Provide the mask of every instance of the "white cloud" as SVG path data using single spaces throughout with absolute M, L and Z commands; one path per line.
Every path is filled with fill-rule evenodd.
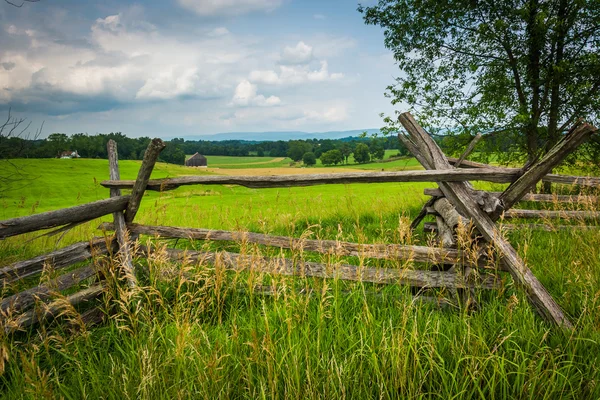
M 238 106 L 256 106 L 265 107 L 279 105 L 281 102 L 280 98 L 276 96 L 271 96 L 267 98 L 263 95 L 257 94 L 257 85 L 251 83 L 247 80 L 244 80 L 238 84 L 235 90 L 232 100 L 232 104 Z
M 210 21 L 198 24 L 186 19 L 181 26 L 169 18 L 153 20 L 155 13 L 148 16 L 140 5 L 135 10 L 124 8 L 114 15 L 98 14 L 91 20 L 81 16 L 71 25 L 72 14 L 60 20 L 39 15 L 39 20 L 54 21 L 51 26 L 25 18 L 0 25 L 0 108 L 12 106 L 15 113 L 21 112 L 28 117 L 46 121 L 49 132 L 97 132 L 118 130 L 135 135 L 159 135 L 175 131 L 194 134 L 225 131 L 291 129 L 319 131 L 377 125 L 379 111 L 386 110 L 384 106 L 368 96 L 370 87 L 379 95 L 385 86 L 385 79 L 360 87 L 371 74 L 358 80 L 352 78 L 372 67 L 372 58 L 364 60 L 344 50 L 355 44 L 346 36 L 332 36 L 318 33 L 285 41 L 293 33 L 282 31 L 279 38 L 259 28 L 253 33 L 236 34 L 241 27 Z M 364 115 L 374 115 L 368 124 L 360 122 Z M 361 92 L 360 100 L 352 97 L 357 91 Z M 391 76 L 386 70 L 377 76 Z M 70 26 L 70 30 L 64 31 L 61 26 Z M 363 61 L 366 68 L 358 69 Z
M 324 111 L 308 110 L 304 112 L 304 120 L 315 122 L 324 122 L 328 123 L 333 122 L 342 122 L 348 118 L 348 114 L 346 108 L 343 106 L 336 106 L 325 109 Z
M 322 20 L 326 19 L 326 16 L 322 14 L 315 14 L 314 13 L 313 18 L 318 20 Z
M 174 66 L 155 75 L 148 78 L 143 86 L 138 91 L 135 97 L 139 99 L 168 99 L 182 95 L 194 93 L 200 85 L 200 81 L 197 68 L 180 66 Z
M 209 32 L 208 35 L 214 37 L 222 36 L 226 35 L 230 33 L 228 29 L 224 27 L 218 27 Z
M 313 48 L 302 41 L 299 41 L 295 47 L 286 46 L 282 52 L 280 60 L 281 64 L 291 65 L 300 64 L 307 64 L 312 60 L 313 56 Z
M 196 13 L 201 16 L 239 15 L 253 12 L 262 11 L 267 12 L 272 11 L 280 6 L 283 0 L 178 0 L 178 3 L 183 7 Z
M 274 85 L 294 85 L 309 82 L 321 82 L 339 80 L 345 76 L 341 73 L 330 73 L 328 69 L 328 65 L 327 61 L 320 61 L 320 69 L 311 69 L 309 65 L 299 66 L 291 66 L 279 65 L 279 73 L 273 70 L 255 70 L 250 73 L 249 78 L 252 82 Z
M 221 97 L 233 88 L 241 75 L 247 74 L 246 61 L 254 51 L 244 39 L 231 35 L 226 28 L 221 27 L 184 41 L 177 37 L 162 33 L 157 28 L 134 15 L 124 13 L 97 19 L 90 28 L 89 42 L 82 46 L 61 42 L 46 34 L 32 29 L 20 29 L 11 25 L 4 29 L 27 45 L 15 50 L 0 49 L 0 65 L 9 67 L 0 67 L 0 104 L 17 101 L 21 103 L 43 102 L 53 106 L 48 99 L 58 94 L 65 96 L 79 96 L 74 108 L 83 106 L 83 97 L 95 102 L 94 97 L 105 103 L 109 100 L 113 103 L 171 99 L 183 96 L 206 98 Z

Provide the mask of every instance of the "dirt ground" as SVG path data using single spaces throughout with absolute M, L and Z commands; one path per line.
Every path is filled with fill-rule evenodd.
M 349 172 L 369 172 L 361 169 L 345 168 L 298 168 L 280 167 L 278 168 L 250 168 L 230 169 L 210 168 L 206 168 L 206 171 L 222 175 L 235 176 L 244 175 L 249 176 L 272 175 L 290 175 L 313 174 L 340 173 Z

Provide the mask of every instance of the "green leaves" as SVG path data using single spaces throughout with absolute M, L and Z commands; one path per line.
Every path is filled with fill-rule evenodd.
M 359 8 L 366 23 L 383 27 L 386 47 L 393 52 L 399 71 L 395 84 L 388 87 L 386 94 L 394 104 L 407 103 L 429 129 L 444 127 L 456 133 L 495 130 L 510 126 L 521 136 L 515 142 L 521 150 L 529 153 L 549 147 L 542 144 L 558 140 L 557 132 L 567 129 L 579 116 L 597 124 L 600 105 L 600 30 L 597 23 L 600 19 L 600 5 L 597 1 L 565 0 L 558 1 L 518 0 L 482 2 L 473 3 L 469 0 L 380 0 L 375 6 Z

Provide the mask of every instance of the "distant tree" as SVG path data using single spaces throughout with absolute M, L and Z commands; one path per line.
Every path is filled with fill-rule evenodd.
M 385 154 L 385 150 L 383 142 L 383 140 L 378 138 L 372 138 L 372 139 L 369 145 L 369 150 L 372 159 L 382 160 L 384 158 Z
M 6 120 L 0 124 L 0 199 L 3 194 L 11 190 L 15 190 L 25 185 L 34 178 L 23 170 L 20 166 L 10 160 L 10 158 L 23 157 L 26 152 L 30 150 L 31 145 L 35 143 L 42 132 L 43 124 L 40 127 L 32 136 L 29 131 L 31 124 L 24 118 L 18 118 L 13 116 L 9 107 Z
M 262 157 L 265 155 L 263 148 L 258 148 L 257 152 L 257 156 Z
M 185 165 L 185 154 L 183 150 L 178 146 L 178 142 L 169 141 L 164 150 L 160 154 L 159 160 L 164 162 L 169 163 L 180 165 Z
M 362 143 L 359 143 L 354 150 L 354 158 L 357 163 L 365 163 L 369 161 L 370 161 L 370 155 L 369 148 L 366 144 Z
M 315 165 L 316 163 L 316 157 L 314 153 L 312 152 L 308 152 L 303 155 L 303 161 L 304 165 L 309 166 Z
M 312 145 L 307 143 L 303 141 L 290 141 L 287 153 L 287 156 L 291 158 L 294 161 L 300 161 L 305 153 L 312 151 Z
M 351 155 L 353 151 L 351 146 L 347 143 L 342 143 L 339 148 L 339 150 L 341 153 L 344 159 L 344 161 L 347 165 L 349 156 Z
M 330 150 L 322 154 L 320 158 L 321 162 L 325 165 L 331 165 L 335 164 L 336 165 L 343 162 L 344 158 L 342 154 L 339 150 L 335 149 L 336 150 Z
M 320 144 L 316 147 L 315 154 L 317 158 L 320 158 L 322 154 L 328 151 L 333 150 L 336 148 L 335 143 L 333 140 L 329 139 L 324 139 L 326 140 L 322 140 Z
M 69 138 L 66 134 L 62 133 L 53 133 L 48 136 L 47 141 L 49 145 L 50 150 L 54 157 L 58 157 L 62 151 L 71 150 L 68 148 L 70 144 Z

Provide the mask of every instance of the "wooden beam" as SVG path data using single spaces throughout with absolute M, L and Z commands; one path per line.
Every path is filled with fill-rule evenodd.
M 597 203 L 600 199 L 598 196 L 583 195 L 579 194 L 568 195 L 546 194 L 527 193 L 519 200 L 522 201 L 549 202 L 570 203 L 580 204 Z M 424 188 L 424 194 L 433 197 L 443 197 L 443 192 L 438 188 Z M 500 196 L 502 192 L 489 191 L 491 192 L 477 190 L 476 194 L 484 193 L 488 193 L 495 196 Z
M 21 217 L 0 221 L 0 239 L 21 234 L 64 225 L 69 224 L 89 221 L 102 216 L 124 209 L 129 201 L 129 196 L 120 196 L 88 203 L 73 207 Z
M 147 190 L 163 191 L 172 190 L 178 187 L 188 185 L 237 185 L 254 188 L 300 187 L 327 184 L 379 183 L 394 182 L 424 182 L 476 180 L 500 183 L 508 183 L 514 181 L 520 174 L 515 171 L 506 171 L 502 169 L 458 169 L 446 171 L 424 171 L 420 170 L 414 171 L 351 173 L 342 173 L 299 175 L 262 176 L 224 176 L 214 175 L 192 176 L 152 180 L 148 182 Z M 110 188 L 130 189 L 135 182 L 125 180 L 117 181 L 110 180 L 101 182 L 102 186 Z
M 142 198 L 147 186 L 151 173 L 160 153 L 164 148 L 166 146 L 161 139 L 156 138 L 151 141 L 146 150 L 144 156 L 137 178 L 131 185 L 132 193 L 125 212 L 125 220 L 128 224 L 132 222 L 139 208 Z
M 34 305 L 37 300 L 44 301 L 50 298 L 53 293 L 59 292 L 70 288 L 78 284 L 82 281 L 95 275 L 97 271 L 96 266 L 89 265 L 69 272 L 42 284 L 24 291 L 5 298 L 0 301 L 0 311 L 4 312 L 13 313 L 20 312 Z
M 461 223 L 466 226 L 468 224 L 468 220 L 461 216 L 445 197 L 439 199 L 434 203 L 433 208 L 438 215 L 442 216 L 445 222 L 449 227 L 453 229 Z
M 66 304 L 74 307 L 86 302 L 91 301 L 100 297 L 104 291 L 103 284 L 98 284 L 68 296 L 64 299 L 57 300 L 45 306 L 41 309 L 35 308 L 22 314 L 13 321 L 8 321 L 5 327 L 6 333 L 12 333 L 17 331 L 26 329 L 36 324 L 51 320 L 62 313 Z
M 437 231 L 438 235 L 438 239 L 440 243 L 443 247 L 451 248 L 456 245 L 456 241 L 454 237 L 454 230 L 449 226 L 448 226 L 443 218 L 439 216 L 436 216 L 436 223 L 438 228 Z
M 16 281 L 33 276 L 43 271 L 45 265 L 51 266 L 54 270 L 58 270 L 79 262 L 87 260 L 96 255 L 108 254 L 108 250 L 106 244 L 106 239 L 102 238 L 95 238 L 90 241 L 80 242 L 40 256 L 28 260 L 16 262 L 0 268 L 0 282 L 3 288 Z
M 591 125 L 585 123 L 571 129 L 554 147 L 539 160 L 532 165 L 527 171 L 506 189 L 500 197 L 505 209 L 509 209 L 527 193 L 531 191 L 539 181 L 558 165 L 572 152 L 581 144 L 588 140 L 597 130 L 596 128 Z
M 113 218 L 116 236 L 119 247 L 118 255 L 120 256 L 120 264 L 123 268 L 129 287 L 136 287 L 137 281 L 129 247 L 130 238 L 126 226 L 125 217 L 122 211 L 113 212 Z M 107 144 L 107 148 L 109 163 L 109 172 L 111 180 L 120 180 L 120 173 L 118 163 L 118 156 L 117 145 L 115 141 L 111 139 Z M 117 197 L 121 195 L 121 190 L 113 187 L 110 191 L 110 197 Z
M 500 229 L 504 231 L 525 230 L 537 230 L 551 232 L 561 231 L 594 230 L 599 230 L 600 226 L 569 225 L 559 225 L 537 224 L 502 224 Z M 425 232 L 433 233 L 437 233 L 437 224 L 433 222 L 425 222 L 423 228 Z
M 549 182 L 558 184 L 571 185 L 600 188 L 600 177 L 581 176 L 554 174 L 547 174 L 542 178 L 542 182 Z M 513 172 L 519 176 L 524 172 L 519 168 L 510 168 L 494 166 L 465 160 L 461 163 L 460 168 L 501 169 Z M 458 159 L 449 157 L 448 160 L 452 166 L 459 160 Z
M 596 211 L 582 211 L 560 210 L 536 210 L 514 209 L 503 212 L 503 217 L 506 219 L 512 219 L 521 218 L 525 219 L 534 218 L 546 219 L 551 218 L 557 218 L 581 220 L 596 220 L 600 218 L 600 212 Z
M 581 176 L 563 175 L 555 174 L 547 174 L 542 178 L 542 182 L 549 182 L 559 184 L 572 185 L 588 187 L 600 188 L 600 178 L 597 177 Z
M 477 144 L 481 139 L 483 134 L 479 133 L 478 133 L 469 144 L 468 146 L 458 159 L 454 165 L 455 168 L 459 168 L 460 166 L 470 154 L 474 149 Z
M 444 287 L 461 288 L 478 287 L 476 288 L 492 289 L 501 287 L 500 282 L 495 276 L 485 276 L 480 283 L 465 280 L 461 273 L 443 271 L 428 271 L 403 269 L 358 267 L 346 264 L 335 264 L 329 265 L 321 263 L 280 258 L 274 258 L 225 252 L 201 252 L 173 249 L 166 249 L 167 256 L 172 259 L 221 265 L 229 270 L 238 271 L 254 271 L 289 276 L 313 277 L 368 282 L 380 284 L 399 284 L 425 288 L 440 288 Z
M 181 238 L 195 240 L 232 241 L 251 243 L 288 249 L 301 249 L 305 251 L 312 251 L 325 254 L 334 254 L 340 256 L 352 256 L 393 260 L 401 260 L 433 264 L 454 264 L 469 263 L 462 257 L 460 252 L 454 249 L 436 248 L 420 246 L 389 244 L 360 244 L 330 240 L 312 240 L 245 232 L 238 232 L 192 228 L 184 228 L 160 226 L 150 226 L 131 224 L 128 229 L 133 233 L 166 238 Z M 102 224 L 101 229 L 112 229 L 112 224 Z M 486 262 L 482 259 L 477 266 L 485 266 Z
M 471 190 L 465 183 L 449 182 L 440 182 L 439 186 L 444 194 L 463 216 L 470 218 L 486 241 L 493 244 L 499 251 L 503 263 L 517 283 L 524 288 L 529 300 L 545 319 L 572 330 L 573 326 L 560 307 L 519 256 L 515 250 L 496 228 L 494 223 L 486 213 L 481 210 L 471 194 Z M 427 154 L 431 162 L 423 165 L 426 169 L 434 169 L 443 170 L 452 168 L 447 159 L 439 147 L 427 133 L 414 119 L 410 113 L 404 113 L 399 116 L 399 121 L 407 131 L 411 140 L 422 154 Z

